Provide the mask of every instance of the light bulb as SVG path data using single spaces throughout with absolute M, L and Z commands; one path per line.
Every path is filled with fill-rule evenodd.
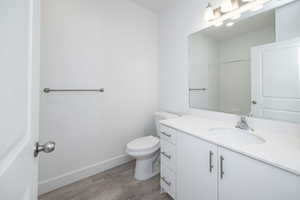
M 221 16 L 222 14 L 220 8 L 216 8 L 214 11 L 214 17 L 215 19 Z
M 206 21 L 209 21 L 215 18 L 214 13 L 214 12 L 210 3 L 209 3 L 206 9 L 204 17 Z
M 221 4 L 221 11 L 224 13 L 228 12 L 232 10 L 233 10 L 233 5 L 231 0 L 223 0 Z
M 239 8 L 239 0 L 223 0 L 221 4 L 221 11 L 224 13 L 226 13 L 235 9 Z

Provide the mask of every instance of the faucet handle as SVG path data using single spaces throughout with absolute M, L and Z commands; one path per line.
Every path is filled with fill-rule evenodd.
M 244 115 L 241 115 L 241 119 L 245 119 L 249 116 Z

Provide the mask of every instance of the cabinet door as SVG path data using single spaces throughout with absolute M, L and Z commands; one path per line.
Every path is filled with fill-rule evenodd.
M 177 200 L 217 200 L 217 178 L 218 180 L 217 171 L 217 147 L 211 144 L 205 142 L 197 138 L 184 134 L 178 134 L 177 147 Z
M 300 176 L 295 175 L 271 166 L 262 162 L 255 160 L 237 153 L 232 152 L 223 148 L 219 148 L 219 156 L 220 160 L 219 162 L 220 166 L 219 181 L 219 200 L 300 200 Z M 223 163 L 223 179 L 221 177 L 222 163 Z M 223 156 L 223 162 L 220 161 Z

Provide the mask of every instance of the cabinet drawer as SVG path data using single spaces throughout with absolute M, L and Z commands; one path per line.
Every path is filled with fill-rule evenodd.
M 162 163 L 161 168 L 161 178 L 160 182 L 161 184 L 161 188 L 162 188 L 164 192 L 168 193 L 169 195 L 175 199 L 176 199 L 176 174 L 170 170 L 164 165 Z
M 163 125 L 160 125 L 160 133 L 161 133 L 160 135 L 161 139 L 165 140 L 171 143 L 176 144 L 177 138 L 177 132 L 176 130 Z
M 161 140 L 161 162 L 166 165 L 172 170 L 175 172 L 176 172 L 176 146 L 173 144 L 163 140 Z

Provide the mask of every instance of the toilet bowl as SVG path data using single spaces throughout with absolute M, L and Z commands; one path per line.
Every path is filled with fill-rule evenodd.
M 126 153 L 136 159 L 135 175 L 135 179 L 140 180 L 146 180 L 158 174 L 160 170 L 152 170 L 154 169 L 153 164 L 154 160 L 159 156 L 160 143 L 159 139 L 153 136 L 146 136 L 148 137 L 144 137 L 136 139 L 129 143 L 127 145 Z
M 160 141 L 159 137 L 160 133 L 159 128 L 159 121 L 161 120 L 173 118 L 177 117 L 179 116 L 174 114 L 163 112 L 158 112 L 156 113 L 155 114 L 155 120 L 157 137 L 153 136 L 149 136 L 138 138 L 128 143 L 126 147 L 126 153 L 136 159 L 135 173 L 134 174 L 135 179 L 140 180 L 146 180 L 158 174 L 161 168 L 154 165 L 158 163 L 160 154 Z

